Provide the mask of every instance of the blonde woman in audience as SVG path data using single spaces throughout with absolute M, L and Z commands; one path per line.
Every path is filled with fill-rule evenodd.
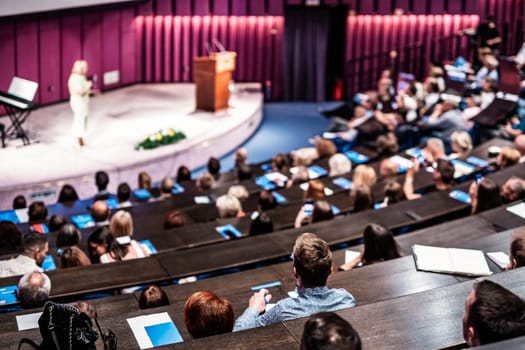
M 351 162 L 346 156 L 340 153 L 338 153 L 329 158 L 329 166 L 330 170 L 329 172 L 329 176 L 338 176 L 343 175 L 350 172 L 352 167 Z
M 108 263 L 112 262 L 146 257 L 150 255 L 151 253 L 147 247 L 139 243 L 133 239 L 133 221 L 130 213 L 122 210 L 115 212 L 110 223 L 110 231 L 114 239 L 114 240 L 109 248 L 108 252 L 100 257 L 100 263 Z
M 148 191 L 152 189 L 152 180 L 150 176 L 147 172 L 143 171 L 138 174 L 138 188 L 140 189 L 144 189 L 148 190 Z
M 462 158 L 467 157 L 470 153 L 472 149 L 472 141 L 469 133 L 465 131 L 454 131 L 451 136 L 451 142 L 452 154 L 450 154 L 449 159 Z
M 239 200 L 234 196 L 230 194 L 226 194 L 217 198 L 216 205 L 220 218 L 227 218 L 243 216 L 245 215 L 242 210 L 242 206 Z
M 521 156 L 518 150 L 515 149 L 510 147 L 502 147 L 497 159 L 496 163 L 500 169 L 502 169 L 518 164 Z
M 353 178 L 353 182 L 354 186 L 359 185 L 364 185 L 371 186 L 376 183 L 377 178 L 375 170 L 371 167 L 370 166 L 361 164 L 362 165 L 359 165 L 355 168 Z
M 228 190 L 227 194 L 235 197 L 240 201 L 242 202 L 248 199 L 249 195 L 249 193 L 244 185 L 232 185 Z

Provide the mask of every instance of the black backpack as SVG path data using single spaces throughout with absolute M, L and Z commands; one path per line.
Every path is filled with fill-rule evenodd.
M 105 350 L 111 350 L 116 349 L 117 345 L 116 338 L 111 331 L 102 332 L 97 320 L 95 320 L 99 331 L 94 328 L 91 320 L 86 314 L 71 306 L 48 301 L 44 306 L 43 312 L 38 322 L 40 331 L 43 340 L 39 346 L 30 339 L 24 338 L 20 341 L 18 349 L 20 350 L 23 344 L 27 344 L 35 349 L 44 350 L 96 350 L 96 341 L 99 337 L 99 332 L 102 336 Z

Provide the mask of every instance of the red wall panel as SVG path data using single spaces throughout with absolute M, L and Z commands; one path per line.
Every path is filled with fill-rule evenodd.
M 61 25 L 62 26 L 61 37 L 61 50 L 62 62 L 61 69 L 62 73 L 61 78 L 62 79 L 61 86 L 61 99 L 69 99 L 69 94 L 67 86 L 67 82 L 74 61 L 82 58 L 82 52 L 81 45 L 82 41 L 81 22 L 81 16 L 77 15 L 72 15 L 63 18 Z
M 39 80 L 38 60 L 34 59 L 38 56 L 38 23 L 35 21 L 25 20 L 27 21 L 20 21 L 16 23 L 16 75 L 29 80 L 38 82 Z M 40 102 L 40 92 L 41 88 L 39 87 L 35 96 L 35 101 Z
M 40 79 L 39 77 L 40 103 L 45 104 L 60 100 L 61 78 L 61 73 L 60 69 L 61 65 L 60 40 L 60 22 L 49 18 L 40 20 L 39 27 L 40 38 L 39 55 Z

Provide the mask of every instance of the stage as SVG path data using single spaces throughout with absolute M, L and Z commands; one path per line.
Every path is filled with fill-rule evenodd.
M 262 119 L 263 96 L 258 83 L 236 83 L 236 91 L 230 96 L 230 109 L 214 113 L 195 111 L 195 84 L 140 84 L 104 93 L 91 98 L 86 146 L 82 148 L 76 146 L 71 134 L 72 113 L 68 102 L 37 108 L 23 126 L 33 143 L 23 147 L 21 139 L 9 139 L 6 148 L 0 148 L 1 177 L 0 190 L 0 210 L 10 209 L 12 200 L 16 194 L 23 194 L 29 202 L 40 198 L 43 193 L 48 192 L 41 198 L 47 203 L 56 203 L 56 194 L 65 182 L 73 185 L 82 199 L 95 194 L 94 173 L 98 170 L 104 170 L 110 174 L 109 190 L 114 193 L 119 183 L 127 181 L 133 189 L 137 187 L 137 172 L 146 171 L 157 181 L 166 175 L 174 176 L 179 165 L 186 165 L 191 169 L 205 164 L 210 156 L 220 157 L 236 148 L 254 133 Z M 187 138 L 175 144 L 162 146 L 151 150 L 135 151 L 135 145 L 143 139 L 146 134 L 155 132 L 164 128 L 172 128 L 185 134 Z M 8 118 L 2 118 L 0 122 L 9 125 Z

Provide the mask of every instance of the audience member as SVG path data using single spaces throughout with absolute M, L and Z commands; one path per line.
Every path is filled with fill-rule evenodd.
M 455 170 L 453 165 L 450 161 L 443 159 L 438 159 L 434 168 L 433 173 L 434 187 L 435 185 L 436 190 L 443 191 L 450 190 L 454 179 L 454 174 Z M 406 174 L 403 188 L 406 198 L 410 200 L 420 198 L 421 194 L 414 192 L 414 179 L 415 175 L 419 170 L 419 165 L 418 161 L 414 161 L 413 166 L 408 169 Z
M 131 193 L 131 189 L 128 183 L 124 182 L 125 183 L 120 183 L 117 188 L 117 197 L 118 203 L 117 208 L 125 208 L 130 207 L 133 205 L 130 201 Z
M 525 135 L 518 135 L 514 140 L 514 148 L 519 151 L 522 158 L 520 159 L 520 163 L 525 155 Z M 523 118 L 524 119 L 525 121 L 525 118 Z
M 525 230 L 519 229 L 513 232 L 512 238 L 510 246 L 509 263 L 506 268 L 508 270 L 517 268 L 525 266 Z
M 394 204 L 406 200 L 406 197 L 402 186 L 396 181 L 390 180 L 386 182 L 384 190 L 384 199 L 383 206 L 385 207 L 389 205 Z
M 452 153 L 448 158 L 466 158 L 470 153 L 472 149 L 472 141 L 469 133 L 465 131 L 454 131 L 451 136 L 451 145 Z
M 297 167 L 297 172 L 296 172 L 291 176 L 290 180 L 286 183 L 286 187 L 289 188 L 302 183 L 308 181 L 309 177 L 309 171 L 307 167 L 302 165 Z
M 320 159 L 333 156 L 333 155 L 337 153 L 335 144 L 330 140 L 321 138 L 318 138 L 315 143 L 315 147 L 317 152 L 317 156 L 316 158 Z
M 474 94 L 468 94 L 465 98 L 466 108 L 462 112 L 462 116 L 465 122 L 468 129 L 473 129 L 474 123 L 471 119 L 478 115 L 481 110 L 480 105 L 481 102 L 479 96 Z
M 35 201 L 30 204 L 28 211 L 29 222 L 32 223 L 37 222 L 41 222 L 46 220 L 48 212 L 48 208 L 47 207 L 43 201 Z
M 39 271 L 43 271 L 41 267 L 40 267 L 48 252 L 48 247 L 47 236 L 39 233 L 31 232 L 23 236 L 23 245 L 24 251 L 16 257 L 8 260 L 0 261 L 0 277 L 6 277 L 24 274 L 28 272 Z
M 439 159 L 445 159 L 446 157 L 445 146 L 442 140 L 438 138 L 432 137 L 428 138 L 423 149 L 422 150 L 422 154 L 426 161 L 425 163 L 430 165 L 431 164 Z
M 371 186 L 376 183 L 377 179 L 377 177 L 374 169 L 370 166 L 362 164 L 360 164 L 355 168 L 353 176 L 353 184 L 354 186 L 359 185 L 364 185 Z
M 353 260 L 340 266 L 339 269 L 344 271 L 349 270 L 361 264 L 365 265 L 397 258 L 401 256 L 398 246 L 391 231 L 381 225 L 375 224 L 368 224 L 363 233 L 363 249 L 360 255 Z
M 94 200 L 103 200 L 108 199 L 110 198 L 110 194 L 108 190 L 107 191 L 107 187 L 109 183 L 109 175 L 104 171 L 97 171 L 95 175 L 95 184 L 97 188 L 98 192 L 97 193 L 94 197 Z
M 119 209 L 114 215 L 111 220 L 110 227 L 110 231 L 114 239 L 109 247 L 108 252 L 100 257 L 100 263 L 109 263 L 117 261 L 134 259 L 149 256 L 151 253 L 148 248 L 132 239 L 133 235 L 133 221 L 130 213 Z
M 356 185 L 354 184 L 350 192 L 349 199 L 350 197 L 350 206 L 353 208 L 351 212 L 355 213 L 369 209 L 373 209 L 374 201 L 370 187 L 367 185 L 362 184 L 360 185 Z
M 242 164 L 237 166 L 237 177 L 238 181 L 249 180 L 252 178 L 252 171 L 251 167 L 247 164 Z
M 251 236 L 273 232 L 274 228 L 273 223 L 270 217 L 266 213 L 262 212 L 254 211 L 251 217 L 252 221 L 250 227 L 249 234 Z
M 181 211 L 177 210 L 173 210 L 169 212 L 165 218 L 164 223 L 164 229 L 166 230 L 170 229 L 184 226 L 186 223 L 186 218 Z
M 65 248 L 60 256 L 60 268 L 67 268 L 92 265 L 88 256 L 77 246 L 71 246 Z
M 475 181 L 472 182 L 470 187 L 469 192 L 471 199 L 471 210 L 472 214 L 477 214 L 490 209 L 496 208 L 502 204 L 499 186 L 492 180 L 488 178 L 483 178 L 479 184 Z
M 13 210 L 22 209 L 26 208 L 27 207 L 27 203 L 25 197 L 22 195 L 17 195 L 13 200 L 12 206 Z
M 285 154 L 281 153 L 277 153 L 272 159 L 271 166 L 272 164 L 272 169 L 273 171 L 277 171 L 282 173 L 284 172 L 285 173 L 289 171 L 289 163 L 288 158 Z
M 494 282 L 488 280 L 484 280 L 474 284 L 473 289 L 467 298 L 465 304 L 465 310 L 463 318 L 463 336 L 468 345 L 472 347 L 483 345 L 525 335 L 525 301 L 507 289 Z
M 205 191 L 209 190 L 213 187 L 214 183 L 214 179 L 212 175 L 208 173 L 204 173 L 197 179 L 196 184 L 197 188 L 201 191 Z
M 299 211 L 296 217 L 294 227 L 298 228 L 306 224 L 308 224 L 321 221 L 330 220 L 334 217 L 331 206 L 327 201 L 323 200 L 317 200 L 314 202 L 306 202 L 302 208 Z M 312 209 L 306 208 L 311 205 Z
M 248 199 L 249 195 L 249 193 L 244 185 L 232 185 L 228 190 L 227 194 L 235 197 L 240 201 L 242 202 Z
M 243 165 L 248 165 L 248 151 L 244 148 L 241 147 L 236 150 L 234 157 L 234 163 L 236 168 L 238 168 Z
M 87 244 L 88 246 L 88 255 L 92 264 L 99 263 L 101 256 L 107 253 L 113 241 L 113 237 L 107 227 L 99 227 L 94 230 L 88 238 Z
M 162 288 L 155 285 L 150 285 L 143 290 L 140 295 L 138 299 L 138 305 L 141 310 L 153 308 L 163 306 L 170 305 L 170 303 L 167 295 Z
M 208 161 L 207 166 L 208 173 L 212 175 L 216 181 L 220 176 L 220 167 L 221 169 L 220 161 L 219 159 L 214 157 L 210 157 Z
M 179 167 L 177 173 L 176 182 L 180 184 L 186 182 L 191 181 L 191 172 L 188 167 L 187 167 L 183 165 Z
M 329 176 L 332 176 L 331 177 L 343 175 L 348 173 L 351 171 L 352 167 L 351 161 L 344 155 L 340 153 L 337 153 L 330 157 L 329 162 L 329 169 L 330 167 Z
M 389 158 L 385 158 L 380 162 L 379 169 L 379 176 L 380 176 L 382 180 L 394 179 L 399 172 L 399 166 L 396 162 Z
M 305 323 L 301 341 L 300 350 L 361 350 L 361 340 L 356 330 L 345 320 L 333 312 L 321 312 L 311 316 Z
M 277 203 L 271 191 L 267 190 L 261 190 L 259 193 L 258 206 L 258 210 L 260 211 L 264 211 L 276 208 L 277 207 Z
M 388 133 L 385 135 L 379 135 L 376 140 L 377 153 L 381 157 L 389 157 L 394 155 L 399 152 L 399 146 L 396 138 L 393 133 Z
M 304 199 L 305 201 L 318 199 L 320 198 L 324 198 L 325 196 L 324 190 L 325 188 L 324 184 L 320 180 L 314 179 L 316 180 L 311 180 L 308 182 L 308 186 L 304 194 Z
M 332 255 L 327 243 L 314 234 L 310 233 L 304 233 L 297 238 L 293 250 L 293 264 L 297 298 L 288 297 L 279 301 L 270 309 L 266 309 L 266 304 L 272 299 L 267 289 L 261 289 L 250 298 L 248 307 L 236 321 L 234 330 L 238 331 L 259 326 L 264 326 L 279 322 L 308 316 L 321 311 L 332 311 L 355 306 L 355 301 L 352 295 L 343 289 L 331 289 L 326 286 L 327 279 L 332 270 Z
M 72 185 L 68 184 L 64 184 L 66 185 L 63 185 L 59 193 L 58 200 L 57 198 L 57 203 L 67 204 L 67 203 L 71 204 L 79 199 L 79 197 L 75 189 Z
M 521 156 L 518 150 L 508 147 L 502 147 L 500 152 L 497 158 L 497 162 L 496 163 L 499 168 L 502 169 L 518 164 Z
M 98 200 L 93 203 L 93 204 L 90 210 L 90 213 L 94 221 L 96 226 L 108 226 L 109 224 L 109 220 L 110 209 L 107 203 L 103 200 Z
M 172 195 L 172 191 L 175 183 L 174 182 L 173 178 L 168 176 L 166 176 L 161 180 L 160 189 L 160 197 L 163 198 L 170 198 Z
M 64 216 L 63 216 L 59 214 L 55 214 L 50 217 L 48 221 L 48 227 L 50 232 L 56 232 L 63 226 L 67 223 L 67 221 Z
M 81 241 L 81 233 L 72 223 L 67 223 L 59 229 L 57 233 L 55 246 L 58 248 L 73 246 L 78 245 Z
M 525 180 L 516 176 L 512 176 L 502 185 L 501 192 L 502 199 L 504 203 L 508 203 L 513 202 L 519 200 L 525 199 Z
M 45 303 L 48 300 L 51 288 L 51 282 L 48 276 L 42 272 L 38 271 L 32 271 L 24 274 L 21 278 L 18 284 L 18 289 L 17 296 L 22 308 L 26 309 L 42 307 Z
M 23 251 L 23 247 L 22 234 L 18 228 L 13 222 L 9 221 L 0 221 L 0 255 L 5 255 L 10 254 L 19 253 Z
M 229 300 L 225 298 L 221 298 L 210 292 L 206 291 L 200 291 L 192 294 L 185 303 L 184 308 L 184 321 L 189 332 L 193 338 L 199 338 L 226 333 L 232 332 L 235 319 L 233 307 Z
M 228 195 L 223 195 L 217 198 L 216 202 L 216 206 L 219 213 L 220 218 L 225 218 L 236 217 L 240 215 L 243 215 L 242 208 L 240 201 L 236 197 L 226 194 Z
M 149 191 L 151 191 L 152 187 L 152 181 L 151 177 L 147 172 L 143 171 L 138 174 L 138 188 L 141 189 L 145 189 Z

